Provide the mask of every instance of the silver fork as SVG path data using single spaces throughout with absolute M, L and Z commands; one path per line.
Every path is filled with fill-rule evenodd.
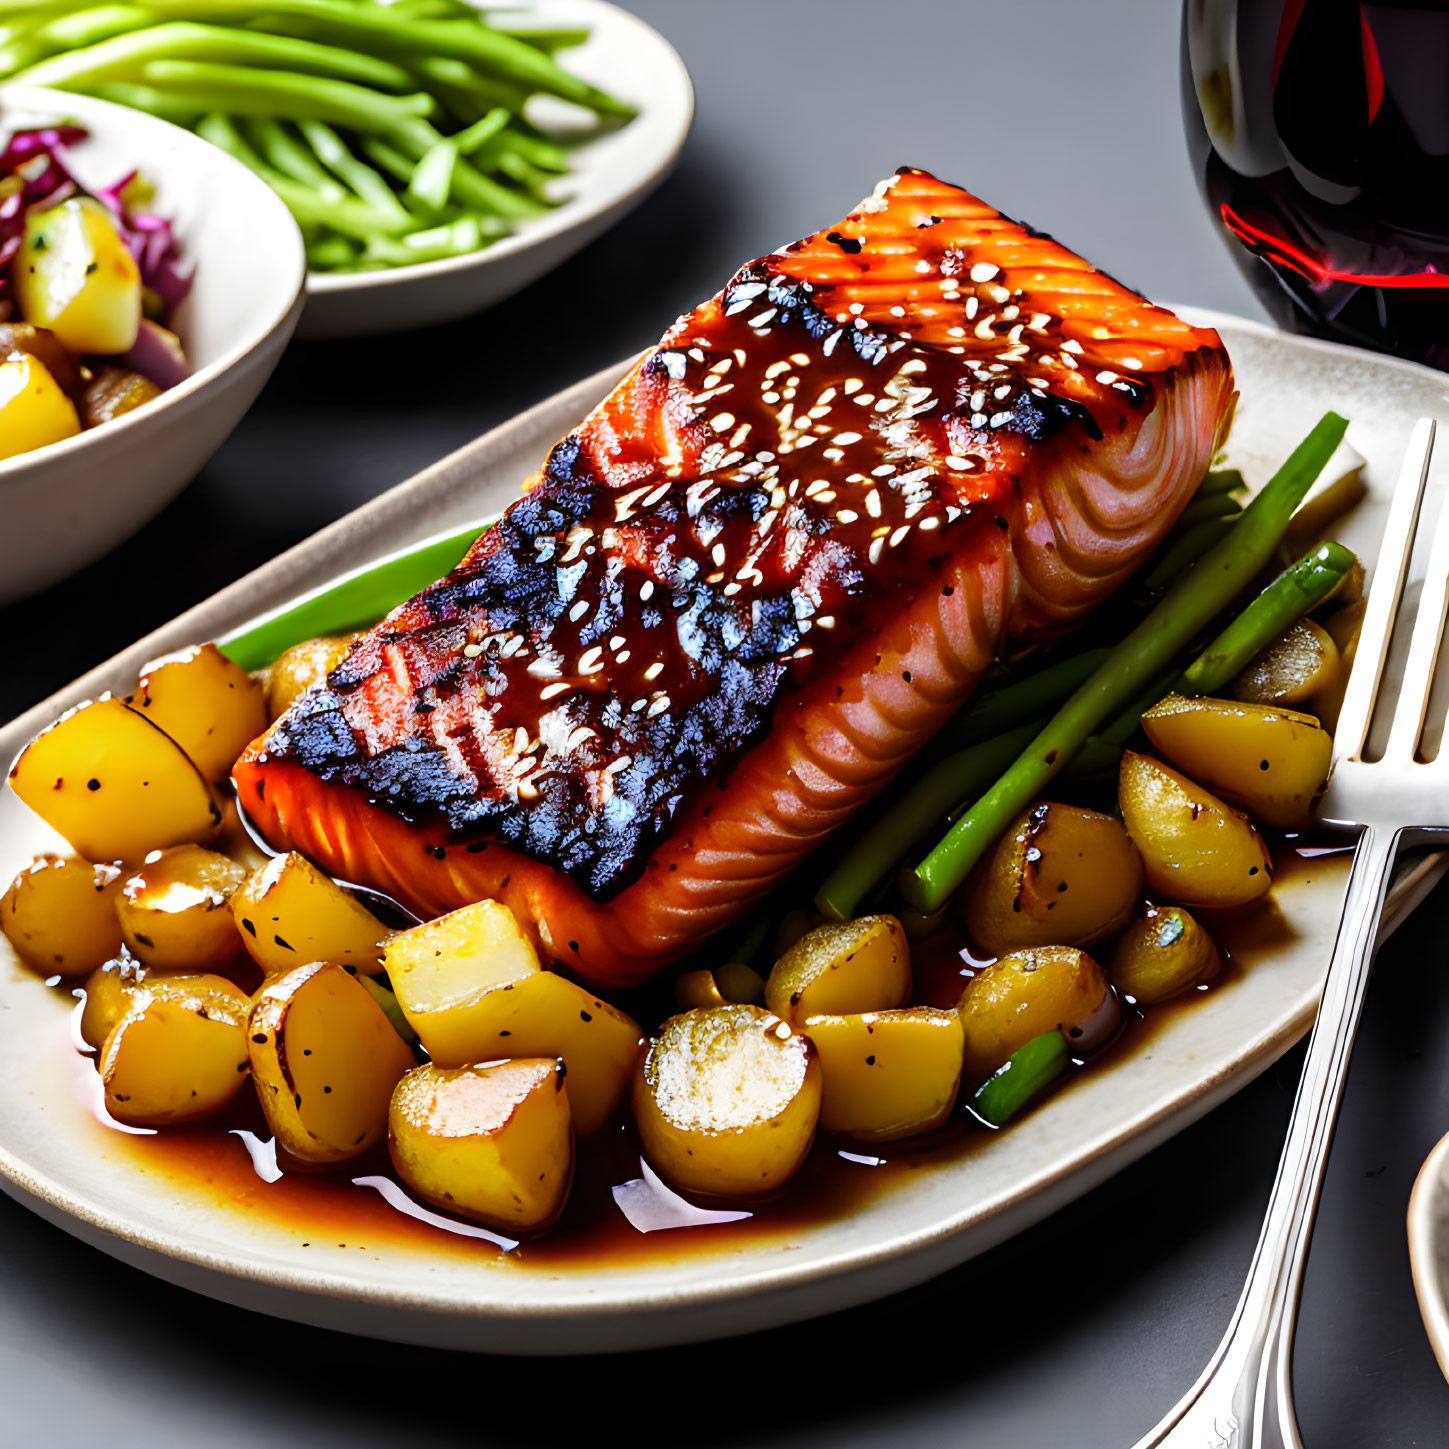
M 1440 512 L 1412 632 L 1409 654 L 1383 758 L 1370 764 L 1363 757 L 1410 561 L 1435 435 L 1434 421 L 1422 418 L 1415 427 L 1394 494 L 1335 740 L 1335 759 L 1322 817 L 1360 827 L 1343 914 L 1263 1227 L 1243 1291 L 1224 1339 L 1194 1387 L 1138 1444 L 1136 1449 L 1301 1449 L 1290 1385 L 1293 1336 L 1307 1252 L 1392 865 L 1400 845 L 1416 843 L 1449 826 L 1449 749 L 1430 764 L 1416 760 L 1449 601 L 1449 498 Z

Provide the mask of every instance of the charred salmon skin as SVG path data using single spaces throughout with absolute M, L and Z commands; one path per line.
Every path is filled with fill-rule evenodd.
M 602 986 L 637 983 L 746 910 L 876 793 L 969 695 L 981 672 L 1009 646 L 1060 631 L 1083 618 L 1130 574 L 1173 523 L 1220 443 L 1234 400 L 1232 369 L 1218 336 L 1148 302 L 1049 238 L 921 171 L 904 168 L 839 223 L 741 268 L 720 293 L 677 321 L 586 420 L 554 446 L 538 480 L 447 576 L 395 610 L 247 751 L 234 773 L 240 804 L 275 846 L 296 848 L 339 877 L 383 891 L 427 917 L 485 897 L 508 903 L 548 957 Z

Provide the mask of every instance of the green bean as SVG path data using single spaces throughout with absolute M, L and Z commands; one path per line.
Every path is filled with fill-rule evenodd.
M 1180 692 L 1193 695 L 1209 694 L 1229 682 L 1256 654 L 1328 596 L 1358 561 L 1353 552 L 1335 541 L 1319 545 L 1277 576 L 1207 647 L 1185 670 L 1179 684 Z
M 1037 723 L 1029 723 L 949 756 L 927 771 L 885 814 L 876 820 L 833 867 L 816 892 L 815 905 L 825 916 L 846 921 L 855 914 L 864 898 L 930 830 L 938 826 L 960 802 L 973 796 L 1013 760 L 1038 729 Z
M 1021 1047 L 975 1091 L 971 1104 L 975 1114 L 992 1127 L 1001 1127 L 1066 1071 L 1071 1053 L 1060 1030 L 1053 1030 L 1032 1039 Z
M 511 113 L 506 107 L 498 106 L 490 110 L 478 120 L 451 138 L 461 155 L 468 157 L 506 127 Z
M 307 594 L 301 600 L 269 614 L 254 624 L 229 632 L 216 641 L 218 649 L 248 671 L 265 666 L 294 644 L 321 635 L 340 634 L 373 624 L 400 603 L 453 569 L 480 535 L 481 529 L 476 525 L 448 537 L 425 544 L 374 565 L 365 566 Z
M 546 209 L 531 198 L 497 184 L 467 161 L 458 157 L 453 167 L 452 194 L 461 204 L 515 219 L 525 219 L 540 215 Z M 415 162 L 420 161 L 435 146 L 445 138 L 424 119 L 410 118 L 387 131 L 385 139 Z
M 421 92 L 405 95 L 384 95 L 352 83 L 290 72 L 204 62 L 155 60 L 140 66 L 141 82 L 182 93 L 193 90 L 213 97 L 212 108 L 226 110 L 232 114 L 295 119 L 304 117 L 349 126 L 360 131 L 382 132 L 421 119 L 433 109 L 433 99 Z
M 71 90 L 99 80 L 135 78 L 148 61 L 222 62 L 232 66 L 263 65 L 398 91 L 413 89 L 412 77 L 405 69 L 374 57 L 312 41 L 245 30 L 175 21 L 133 33 L 123 33 L 40 63 L 14 77 L 17 82 Z
M 348 0 L 268 0 L 262 8 L 271 34 L 301 27 L 308 35 L 323 35 L 331 42 L 399 57 L 405 54 L 463 60 L 504 78 L 577 103 L 600 114 L 628 118 L 634 109 L 558 66 L 541 51 L 509 35 L 472 20 L 416 20 L 389 14 L 386 6 L 360 6 Z M 232 18 L 243 23 L 253 20 L 259 7 L 250 0 L 148 0 L 148 10 L 198 19 Z
M 1130 703 L 1134 694 L 1164 670 L 1208 623 L 1230 603 L 1271 556 L 1292 514 L 1341 439 L 1347 425 L 1344 419 L 1328 412 L 1241 515 L 1229 534 L 1201 558 L 1176 584 L 1053 717 L 1021 755 L 951 829 L 910 875 L 912 904 L 928 915 L 938 909 L 1006 826 L 1068 760 L 1100 723 Z
M 346 195 L 344 188 L 320 166 L 310 151 L 286 131 L 281 123 L 273 120 L 251 119 L 241 128 L 254 147 L 276 170 L 302 184 L 312 186 L 322 199 L 339 200 Z
M 432 145 L 418 162 L 408 183 L 406 195 L 409 202 L 433 212 L 441 211 L 447 203 L 459 157 L 457 146 L 450 140 L 442 139 Z
M 309 265 L 331 269 L 343 269 L 352 267 L 358 260 L 359 250 L 354 243 L 341 236 L 329 234 L 308 245 L 306 251 Z
M 355 156 L 335 131 L 323 122 L 303 118 L 298 124 L 304 138 L 319 161 L 361 199 L 375 206 L 396 211 L 402 216 L 406 215 L 395 194 L 381 174 Z

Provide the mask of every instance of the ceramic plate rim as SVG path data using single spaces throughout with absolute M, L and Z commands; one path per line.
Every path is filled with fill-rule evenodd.
M 633 1313 L 661 1314 L 678 1307 L 700 1308 L 759 1296 L 914 1259 L 984 1223 L 1002 1220 L 1011 1209 L 1048 1196 L 1050 1188 L 1090 1174 L 1094 1166 L 1131 1160 L 1133 1144 L 1154 1145 L 1157 1129 L 1179 1118 L 1185 1124 L 1274 1061 L 1308 1027 L 1318 989 L 1314 985 L 1282 1010 L 1277 1021 L 1250 1037 L 1222 1067 L 1166 1101 L 1143 1107 L 1118 1127 L 1089 1135 L 1073 1154 L 1027 1176 L 973 1211 L 945 1216 L 923 1228 L 884 1233 L 870 1247 L 839 1250 L 811 1264 L 747 1267 L 714 1284 L 632 1291 L 625 1283 L 606 1295 L 551 1298 L 540 1307 L 455 1294 L 432 1294 L 361 1281 L 349 1275 L 249 1259 L 239 1252 L 209 1253 L 191 1248 L 164 1231 L 108 1221 L 105 1205 L 56 1184 L 0 1143 L 0 1185 L 43 1203 L 53 1222 L 63 1216 L 99 1230 L 107 1237 L 235 1279 L 296 1292 L 442 1317 L 579 1320 Z M 225 616 L 238 624 L 267 612 L 243 604 L 268 574 L 284 576 L 299 554 L 342 541 L 350 531 L 373 523 L 429 485 L 505 440 L 511 429 L 526 430 L 531 417 L 558 405 L 562 396 L 595 394 L 619 370 L 611 367 L 545 401 L 361 507 L 185 613 L 13 720 L 4 733 L 31 731 L 65 705 L 94 692 L 118 661 L 194 626 L 211 628 Z M 1444 380 L 1419 366 L 1309 339 L 1286 338 L 1290 345 Z M 1284 337 L 1260 323 L 1194 308 L 1182 308 L 1196 320 L 1271 339 Z M 1415 882 L 1415 896 L 1421 899 L 1443 866 L 1421 863 Z

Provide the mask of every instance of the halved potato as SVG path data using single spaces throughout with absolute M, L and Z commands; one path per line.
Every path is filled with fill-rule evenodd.
M 416 1058 L 367 989 L 343 967 L 323 961 L 297 967 L 265 983 L 258 993 L 246 1029 L 248 1051 L 262 1109 L 277 1139 L 295 1156 L 313 1163 L 331 1163 L 355 1156 L 377 1141 L 386 1129 L 390 1099 L 400 1078 L 416 1064 Z
M 50 854 L 39 855 L 18 873 L 0 900 L 0 928 L 24 963 L 44 975 L 77 976 L 93 971 L 120 949 L 121 929 L 116 916 L 116 902 L 122 879 L 120 867 Z
M 107 1110 L 120 1121 L 141 1125 L 162 1125 L 206 1116 L 230 1103 L 244 1080 L 247 1066 L 246 1024 L 250 998 L 231 982 L 219 976 L 203 974 L 152 978 L 132 991 L 129 1007 L 106 1036 L 99 1063 Z
M 74 404 L 41 361 L 30 355 L 0 355 L 0 461 L 73 437 L 81 431 L 79 418 Z
M 240 951 L 241 943 L 229 904 L 231 897 L 247 878 L 247 870 L 226 856 L 190 843 L 151 853 L 140 868 L 125 880 L 115 907 L 127 947 L 142 962 L 156 968 L 201 970 L 223 965 Z
M 1214 978 L 1221 968 L 1221 954 L 1206 930 L 1182 907 L 1145 904 L 1142 911 L 1116 941 L 1106 970 L 1115 988 L 1142 1006 L 1154 1004 Z
M 823 925 L 805 933 L 776 961 L 765 986 L 765 1004 L 771 1012 L 798 1025 L 813 1015 L 853 1013 L 889 1009 L 904 1005 L 911 993 L 910 949 L 899 921 L 891 915 L 877 915 Z
M 776 1191 L 796 1172 L 810 1150 L 821 1106 L 821 1070 L 814 1045 L 779 1017 L 761 1008 L 741 1004 L 683 1013 L 668 1020 L 641 1062 L 635 1085 L 634 1110 L 645 1155 L 660 1174 L 678 1188 L 710 1196 L 748 1199 Z
M 10 273 L 22 315 L 27 322 L 53 331 L 72 353 L 109 355 L 127 352 L 136 342 L 142 316 L 142 287 L 139 269 L 104 204 L 91 196 L 76 196 L 43 210 L 32 208 L 26 217 L 24 236 Z
M 393 933 L 354 897 L 297 852 L 276 857 L 250 875 L 231 897 L 231 906 L 245 948 L 265 973 L 285 971 L 298 964 L 319 961 L 350 965 L 371 975 L 381 968 L 382 946 Z
M 283 652 L 270 666 L 268 684 L 268 711 L 272 721 L 281 716 L 300 695 L 324 681 L 326 676 L 344 659 L 356 635 L 342 636 L 323 636 L 304 641 Z
M 1332 737 L 1314 716 L 1274 706 L 1209 698 L 1185 698 L 1174 693 L 1141 715 L 1142 725 L 1153 746 L 1190 777 L 1243 808 L 1264 825 L 1288 830 L 1305 824 L 1327 778 L 1332 752 Z
M 528 1235 L 551 1226 L 567 1199 L 573 1168 L 573 1135 L 563 1062 L 556 1059 L 530 1058 L 448 1069 L 430 1065 L 416 1068 L 403 1077 L 394 1091 L 389 1114 L 388 1136 L 391 1158 L 402 1180 L 423 1198 L 445 1209 L 501 1229 Z
M 177 741 L 209 780 L 225 779 L 246 745 L 263 732 L 269 723 L 264 686 L 208 642 L 157 660 L 143 668 L 138 686 L 126 701 Z
M 966 892 L 965 918 L 971 936 L 977 945 L 993 956 L 1035 945 L 1087 945 L 1112 931 L 1127 917 L 1141 892 L 1143 865 L 1121 821 L 1111 816 L 1072 805 L 1039 801 L 1022 813 L 972 873 Z
M 1235 697 L 1243 701 L 1280 706 L 1306 705 L 1333 695 L 1343 682 L 1343 671 L 1338 648 L 1330 634 L 1312 619 L 1299 620 L 1251 660 L 1232 682 L 1231 688 Z
M 143 987 L 147 969 L 122 946 L 114 958 L 104 963 L 84 979 L 82 990 L 84 999 L 79 1026 L 81 1038 L 95 1050 L 100 1051 L 111 1030 L 130 1008 L 137 989 Z
M 592 1133 L 610 1122 L 631 1080 L 642 1048 L 643 1034 L 637 1022 L 567 978 L 541 968 L 533 947 L 506 906 L 486 900 L 395 935 L 387 944 L 384 964 L 400 1005 L 433 1061 L 447 1067 L 514 1056 L 564 1058 L 573 1123 L 581 1134 Z
M 119 698 L 105 697 L 70 711 L 28 743 L 10 770 L 10 782 L 21 799 L 87 859 L 139 861 L 152 850 L 209 837 L 221 820 L 220 806 L 207 783 L 185 752 L 162 730 Z
M 950 1115 L 963 1070 L 964 1034 L 958 1012 L 920 1006 L 872 1013 L 811 1017 L 804 1028 L 819 1054 L 823 1092 L 819 1124 L 825 1131 L 868 1141 L 887 1141 L 921 1134 L 939 1126 Z
M 1038 1035 L 1059 1028 L 1070 1044 L 1079 1044 L 1083 1051 L 1091 1050 L 1116 1028 L 1116 1003 L 1100 965 L 1080 949 L 1062 946 L 1045 946 L 1009 953 L 981 970 L 966 986 L 958 1004 L 964 1036 L 964 1068 L 969 1081 L 979 1082 L 1003 1064 L 1014 1052 Z
M 1271 857 L 1261 837 L 1247 817 L 1183 775 L 1152 758 L 1129 750 L 1124 752 L 1119 775 L 1119 803 L 1126 826 L 1143 860 L 1149 891 L 1188 905 L 1241 906 L 1264 895 L 1271 886 Z

